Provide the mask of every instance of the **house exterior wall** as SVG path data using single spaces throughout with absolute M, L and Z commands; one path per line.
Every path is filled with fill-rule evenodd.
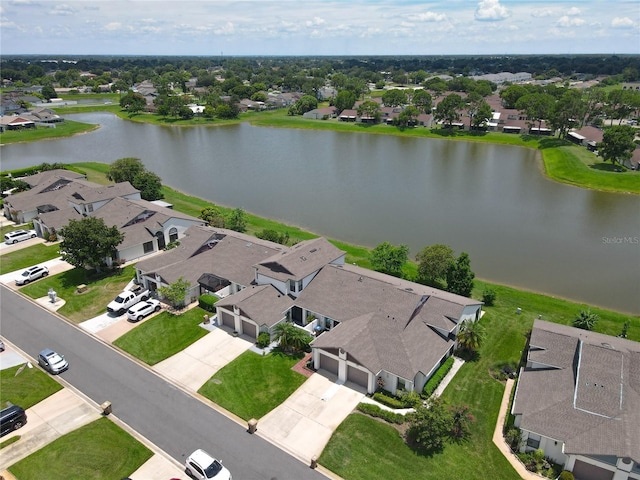
M 142 243 L 124 249 L 118 250 L 118 258 L 125 261 L 130 261 L 141 257 L 145 255 Z M 153 252 L 157 251 L 157 241 L 153 239 Z
M 287 289 L 287 283 L 279 281 L 267 276 L 257 273 L 256 274 L 256 281 L 258 285 L 265 285 L 269 284 L 273 286 L 277 289 L 283 294 L 287 294 L 289 293 Z
M 640 480 L 640 469 L 636 471 L 633 461 L 626 463 L 621 458 L 617 458 L 616 465 L 602 461 L 593 457 L 581 455 L 574 455 L 572 454 L 567 456 L 567 460 L 563 467 L 567 470 L 573 471 L 577 460 L 578 461 L 599 467 L 608 471 L 613 472 L 613 480 Z

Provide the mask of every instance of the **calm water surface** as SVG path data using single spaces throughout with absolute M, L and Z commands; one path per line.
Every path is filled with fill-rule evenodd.
M 535 151 L 517 147 L 361 134 L 252 127 L 247 124 L 226 127 L 171 128 L 127 122 L 105 112 L 69 116 L 75 120 L 101 124 L 99 131 L 66 139 L 2 146 L 2 170 L 42 163 L 92 161 L 110 163 L 122 157 L 138 157 L 169 186 L 223 205 L 238 207 L 261 216 L 277 219 L 334 238 L 371 247 L 385 241 L 409 246 L 413 255 L 427 244 L 442 243 L 469 254 L 477 277 L 640 315 L 640 202 L 638 196 L 590 191 L 549 181 L 541 173 L 541 164 Z

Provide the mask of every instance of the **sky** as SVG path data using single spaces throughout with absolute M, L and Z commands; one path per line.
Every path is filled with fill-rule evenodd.
M 194 55 L 198 56 L 389 55 L 592 54 L 640 54 L 640 0 L 452 0 L 436 1 L 394 0 L 117 0 L 0 0 L 0 54 L 93 55 Z

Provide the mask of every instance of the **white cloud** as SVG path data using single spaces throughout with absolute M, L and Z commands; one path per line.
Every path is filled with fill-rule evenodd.
M 572 16 L 580 15 L 581 13 L 580 9 L 576 7 L 573 7 L 571 8 L 565 12 L 567 15 Z
M 122 30 L 122 24 L 119 22 L 112 22 L 105 25 L 104 25 L 103 29 L 109 31 L 117 31 Z
M 445 14 L 428 11 L 429 12 L 420 13 L 409 16 L 411 20 L 423 22 L 438 22 L 446 20 L 448 18 Z
M 76 13 L 75 9 L 69 5 L 65 4 L 60 4 L 62 5 L 56 5 L 48 12 L 52 15 L 66 16 L 73 15 Z
M 548 9 L 534 9 L 531 14 L 533 18 L 540 18 L 549 17 L 555 15 L 555 13 L 552 9 L 546 8 Z
M 509 11 L 499 3 L 499 0 L 483 0 L 479 2 L 475 14 L 476 20 L 485 21 L 498 21 L 506 19 L 509 15 Z
M 586 22 L 582 19 L 578 18 L 573 18 L 565 15 L 561 17 L 557 20 L 556 25 L 560 27 L 574 27 L 579 26 L 584 24 Z
M 229 22 L 227 22 L 227 23 L 220 27 L 219 27 L 213 31 L 217 35 L 233 35 L 235 32 L 235 27 L 233 23 Z
M 611 22 L 611 26 L 615 28 L 632 28 L 634 25 L 634 23 L 630 18 L 626 17 L 615 17 Z
M 323 25 L 325 22 L 325 20 L 319 17 L 314 17 L 313 20 L 309 20 L 305 22 L 305 24 L 307 27 Z

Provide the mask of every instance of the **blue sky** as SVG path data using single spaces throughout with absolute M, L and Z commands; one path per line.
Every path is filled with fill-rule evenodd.
M 640 53 L 640 0 L 583 0 L 579 1 L 513 0 L 451 0 L 430 2 L 407 0 L 128 0 L 0 0 L 0 54 L 153 55 L 365 55 L 529 54 Z

